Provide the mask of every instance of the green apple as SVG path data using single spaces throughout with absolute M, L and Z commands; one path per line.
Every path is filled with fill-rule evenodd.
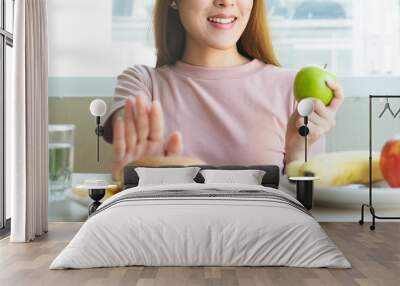
M 319 99 L 327 106 L 331 101 L 334 95 L 331 89 L 327 85 L 324 81 L 329 80 L 336 81 L 336 75 L 329 72 L 325 69 L 316 65 L 309 65 L 299 70 L 295 78 L 294 85 L 294 95 L 297 101 L 310 97 Z

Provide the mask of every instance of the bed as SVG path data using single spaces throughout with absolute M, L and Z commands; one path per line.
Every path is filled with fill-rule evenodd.
M 350 264 L 343 254 L 336 246 L 306 208 L 294 198 L 278 189 L 279 183 L 279 168 L 273 165 L 251 166 L 197 166 L 202 170 L 264 170 L 260 185 L 229 183 L 205 183 L 204 178 L 199 172 L 191 183 L 148 185 L 138 185 L 139 177 L 136 171 L 139 166 L 127 166 L 124 171 L 124 190 L 103 202 L 101 206 L 91 215 L 71 241 L 52 262 L 50 269 L 109 267 L 140 265 L 149 266 L 273 266 L 351 268 Z M 184 166 L 164 166 L 158 168 L 178 168 Z

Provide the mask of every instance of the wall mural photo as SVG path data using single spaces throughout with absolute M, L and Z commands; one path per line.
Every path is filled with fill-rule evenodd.
M 77 286 L 98 283 L 106 285 L 302 285 L 316 284 L 331 285 L 398 285 L 400 236 L 400 124 L 400 0 L 39 0 L 29 1 L 0 0 L 0 56 L 3 67 L 0 72 L 2 122 L 0 196 L 0 285 L 51 285 L 73 280 Z
M 394 119 L 399 116 L 400 101 L 397 97 L 368 98 L 373 94 L 396 94 L 395 78 L 400 72 L 400 58 L 395 51 L 400 45 L 400 2 L 393 0 L 386 1 L 384 6 L 372 1 L 241 0 L 237 1 L 141 1 L 129 0 L 97 1 L 72 1 L 56 0 L 48 3 L 49 13 L 50 64 L 49 77 L 49 185 L 49 219 L 53 221 L 81 221 L 87 219 L 89 205 L 98 200 L 103 201 L 121 192 L 126 186 L 124 170 L 129 166 L 248 166 L 273 165 L 279 169 L 279 186 L 294 197 L 299 187 L 312 191 L 311 202 L 314 215 L 321 221 L 333 220 L 358 221 L 362 204 L 370 204 L 370 181 L 374 192 L 374 205 L 391 217 L 399 211 L 400 191 L 396 181 L 399 163 L 397 148 L 399 127 Z M 89 186 L 106 189 L 100 199 L 93 200 Z M 387 35 L 378 34 L 379 29 L 387 31 Z M 388 22 L 378 20 L 384 14 Z

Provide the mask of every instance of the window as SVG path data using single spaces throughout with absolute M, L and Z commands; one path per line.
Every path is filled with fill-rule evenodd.
M 11 88 L 12 55 L 11 51 L 13 44 L 13 26 L 14 4 L 14 0 L 0 0 L 0 64 L 0 111 L 0 230 L 0 235 L 9 230 L 10 207 L 9 209 L 10 196 L 5 189 L 5 174 L 4 176 L 5 168 L 5 127 L 6 125 L 4 121 L 5 107 L 5 100 L 10 96 Z
M 153 0 L 112 0 L 112 42 L 143 42 L 150 46 L 153 44 L 153 38 L 151 35 L 151 21 L 153 5 Z
M 383 76 L 400 75 L 400 18 L 400 0 L 387 0 L 383 1 L 371 0 L 266 0 L 268 6 L 273 42 L 279 58 L 284 66 L 299 67 L 309 63 L 313 63 L 321 65 L 328 64 L 327 68 L 341 76 Z

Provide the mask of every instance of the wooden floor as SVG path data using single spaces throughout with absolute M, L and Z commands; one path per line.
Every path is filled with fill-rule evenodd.
M 90 285 L 138 285 L 142 286 L 159 285 L 175 286 L 182 285 L 253 285 L 257 286 L 266 285 L 349 285 L 400 285 L 400 223 L 393 223 L 379 222 L 374 232 L 369 230 L 368 225 L 360 226 L 355 223 L 322 223 L 323 227 L 350 261 L 354 268 L 348 270 L 332 269 L 311 269 L 280 267 L 132 267 L 77 270 L 48 270 L 49 264 L 75 234 L 81 225 L 80 223 L 51 223 L 49 234 L 32 243 L 26 244 L 10 244 L 7 238 L 0 241 L 0 285 L 4 286 L 31 285 L 73 286 Z

